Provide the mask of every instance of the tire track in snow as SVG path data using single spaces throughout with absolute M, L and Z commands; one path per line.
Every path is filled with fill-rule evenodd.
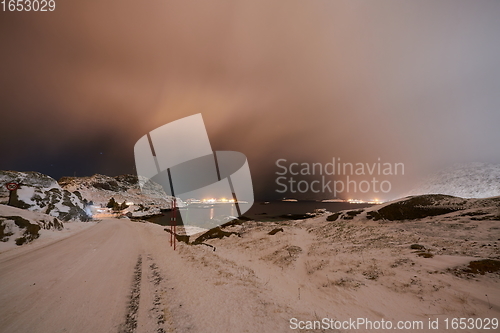
M 162 283 L 164 279 L 157 265 L 151 255 L 147 255 L 146 259 L 143 261 L 142 256 L 139 256 L 136 264 L 134 270 L 132 287 L 131 287 L 125 322 L 120 325 L 119 333 L 132 333 L 151 332 L 160 333 L 175 332 L 171 313 L 168 309 L 164 297 L 166 290 Z
M 138 313 L 140 297 L 141 290 L 142 270 L 142 257 L 140 254 L 134 269 L 134 276 L 133 281 L 128 308 L 127 311 L 125 323 L 122 326 L 119 331 L 121 333 L 135 333 L 137 326 Z
M 148 263 L 148 281 L 153 290 L 152 295 L 153 296 L 152 303 L 153 301 L 152 307 L 149 311 L 150 317 L 156 321 L 156 328 L 155 332 L 158 333 L 174 332 L 174 327 L 171 314 L 168 310 L 163 296 L 165 293 L 164 287 L 162 287 L 162 283 L 164 279 L 160 272 L 158 265 L 154 261 L 151 255 L 147 255 Z

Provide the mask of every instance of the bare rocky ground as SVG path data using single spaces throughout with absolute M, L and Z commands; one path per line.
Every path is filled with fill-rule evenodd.
M 340 321 L 359 318 L 374 320 L 419 320 L 455 318 L 500 318 L 500 276 L 496 264 L 500 258 L 500 221 L 496 216 L 498 207 L 479 204 L 452 210 L 445 214 L 407 220 L 368 219 L 370 209 L 354 214 L 342 213 L 330 222 L 325 215 L 310 219 L 275 223 L 247 221 L 223 228 L 227 233 L 211 233 L 228 237 L 205 239 L 197 245 L 179 243 L 175 253 L 169 244 L 170 235 L 157 225 L 120 219 L 108 219 L 67 238 L 39 246 L 20 247 L 0 254 L 0 332 L 290 332 L 290 318 L 308 321 L 330 318 Z M 338 330 L 303 330 L 302 332 L 338 332 Z M 436 208 L 451 207 L 449 202 Z M 447 332 L 442 325 L 436 332 Z M 468 328 L 467 332 L 480 331 Z

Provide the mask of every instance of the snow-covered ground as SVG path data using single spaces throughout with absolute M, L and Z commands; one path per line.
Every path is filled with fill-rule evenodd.
M 0 332 L 323 332 L 345 332 L 353 330 L 291 329 L 292 323 L 320 321 L 326 318 L 342 322 L 364 317 L 372 321 L 421 321 L 425 328 L 405 331 L 429 332 L 428 321 L 439 319 L 439 328 L 432 332 L 451 332 L 445 329 L 445 319 L 462 318 L 500 318 L 500 272 L 483 274 L 468 266 L 471 262 L 487 259 L 497 262 L 500 258 L 500 213 L 496 199 L 469 204 L 462 200 L 460 209 L 441 215 L 409 220 L 368 219 L 367 213 L 376 209 L 381 214 L 392 207 L 388 204 L 353 214 L 345 212 L 330 222 L 325 214 L 311 219 L 275 223 L 248 221 L 223 229 L 236 234 L 220 239 L 210 239 L 203 242 L 211 246 L 178 243 L 176 252 L 169 244 L 170 236 L 162 226 L 123 219 L 106 219 L 78 233 L 31 251 L 23 251 L 23 247 L 0 254 Z M 454 205 L 450 198 L 438 199 L 430 210 Z M 374 331 L 360 327 L 359 332 Z M 466 332 L 480 332 L 469 328 Z

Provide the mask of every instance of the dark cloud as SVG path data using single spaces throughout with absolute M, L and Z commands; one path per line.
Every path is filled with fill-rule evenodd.
M 407 174 L 393 182 L 400 194 L 411 189 L 414 180 L 430 171 L 455 162 L 480 161 L 499 163 L 500 81 L 499 3 L 494 1 L 343 2 L 342 1 L 148 1 L 146 5 L 135 1 L 57 1 L 57 10 L 51 13 L 0 13 L 0 99 L 2 103 L 1 169 L 37 170 L 55 176 L 100 173 L 115 174 L 133 171 L 133 144 L 146 132 L 178 118 L 202 112 L 214 150 L 237 150 L 248 156 L 257 191 L 261 196 L 273 194 L 277 158 L 300 162 L 329 162 L 333 156 L 345 161 L 369 163 L 378 160 L 405 163 Z

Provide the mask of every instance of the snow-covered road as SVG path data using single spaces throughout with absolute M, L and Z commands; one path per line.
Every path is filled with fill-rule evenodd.
M 275 332 L 286 330 L 286 320 L 276 322 L 276 314 L 283 311 L 263 300 L 260 293 L 255 292 L 260 287 L 254 276 L 244 268 L 228 262 L 219 262 L 211 248 L 202 246 L 192 247 L 181 243 L 176 253 L 169 245 L 169 234 L 164 231 L 162 226 L 149 223 L 132 222 L 125 219 L 106 219 L 90 227 L 63 239 L 39 246 L 35 244 L 0 253 L 0 332 L 118 332 L 123 333 L 144 332 L 252 332 L 256 329 Z M 209 253 L 208 261 L 203 258 Z
M 20 253 L 12 251 L 0 255 L 0 332 L 105 332 L 118 331 L 118 326 L 124 321 L 131 283 L 132 272 L 138 256 L 142 250 L 141 240 L 133 223 L 110 219 L 97 224 L 77 234 L 42 247 Z

